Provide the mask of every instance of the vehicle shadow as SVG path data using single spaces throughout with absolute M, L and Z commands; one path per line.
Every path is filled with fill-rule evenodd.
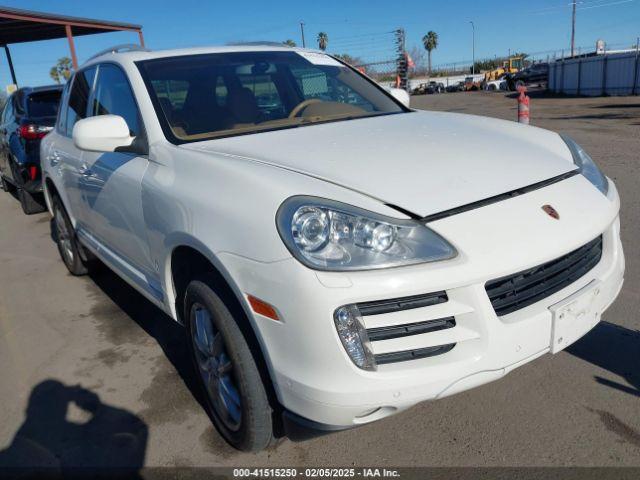
M 598 383 L 640 398 L 640 372 L 637 367 L 640 360 L 640 332 L 632 330 L 607 322 L 602 321 L 591 332 L 578 342 L 568 348 L 567 352 L 592 364 L 607 370 L 613 374 L 624 379 L 629 385 L 624 384 L 595 375 L 595 379 Z
M 172 365 L 192 395 L 206 412 L 205 404 L 196 371 L 193 367 L 183 327 L 146 299 L 106 266 L 100 263 L 90 271 L 89 276 L 96 286 L 121 310 L 150 336 L 155 339 L 166 357 Z
M 70 386 L 49 378 L 35 386 L 31 392 L 26 411 L 26 419 L 15 434 L 10 445 L 0 452 L 0 476 L 10 478 L 32 478 L 39 475 L 48 478 L 68 478 L 83 472 L 93 472 L 113 478 L 140 478 L 140 470 L 143 466 L 147 447 L 148 427 L 138 416 L 126 410 L 103 403 L 98 395 L 78 385 Z

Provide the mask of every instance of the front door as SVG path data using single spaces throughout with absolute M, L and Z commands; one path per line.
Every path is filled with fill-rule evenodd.
M 104 249 L 103 253 L 137 283 L 141 286 L 157 296 L 155 271 L 151 265 L 147 236 L 142 207 L 141 182 L 148 165 L 147 157 L 125 152 L 98 152 L 82 151 L 79 183 L 84 212 L 83 222 L 90 236 Z M 143 127 L 137 106 L 126 75 L 119 67 L 113 64 L 99 64 L 89 116 L 112 114 L 122 116 L 129 127 L 132 136 L 143 135 Z

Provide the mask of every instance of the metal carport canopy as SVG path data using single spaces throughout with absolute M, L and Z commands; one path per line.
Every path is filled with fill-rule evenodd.
M 12 44 L 61 38 L 68 38 L 73 65 L 76 70 L 78 66 L 73 37 L 78 36 L 118 31 L 125 31 L 138 32 L 140 45 L 144 47 L 144 41 L 141 25 L 76 17 L 40 12 L 17 9 L 0 6 L 0 45 L 5 48 L 13 82 L 17 83 L 8 45 Z

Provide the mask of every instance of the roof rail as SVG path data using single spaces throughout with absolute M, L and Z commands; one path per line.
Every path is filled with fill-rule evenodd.
M 87 59 L 88 61 L 108 53 L 117 53 L 131 51 L 143 51 L 147 52 L 151 50 L 136 44 L 120 44 L 98 52 Z
M 282 47 L 287 47 L 287 45 L 281 42 L 267 41 L 250 41 L 246 42 L 230 42 L 226 44 L 229 46 L 261 46 Z

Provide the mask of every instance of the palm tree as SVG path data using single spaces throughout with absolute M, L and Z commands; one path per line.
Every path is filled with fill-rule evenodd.
M 431 56 L 432 50 L 436 49 L 438 45 L 438 37 L 437 33 L 433 31 L 429 31 L 422 39 L 424 47 L 428 54 L 428 73 L 431 77 Z
M 63 80 L 68 81 L 71 76 L 73 72 L 73 68 L 71 59 L 67 57 L 63 57 L 58 60 L 57 64 L 51 68 L 49 74 L 52 79 L 59 85 Z
M 318 45 L 321 50 L 325 51 L 327 47 L 328 41 L 328 37 L 327 33 L 323 32 L 319 32 L 317 37 Z
M 282 43 L 287 46 L 292 47 L 296 47 L 296 42 L 290 39 L 288 39 L 283 42 Z

